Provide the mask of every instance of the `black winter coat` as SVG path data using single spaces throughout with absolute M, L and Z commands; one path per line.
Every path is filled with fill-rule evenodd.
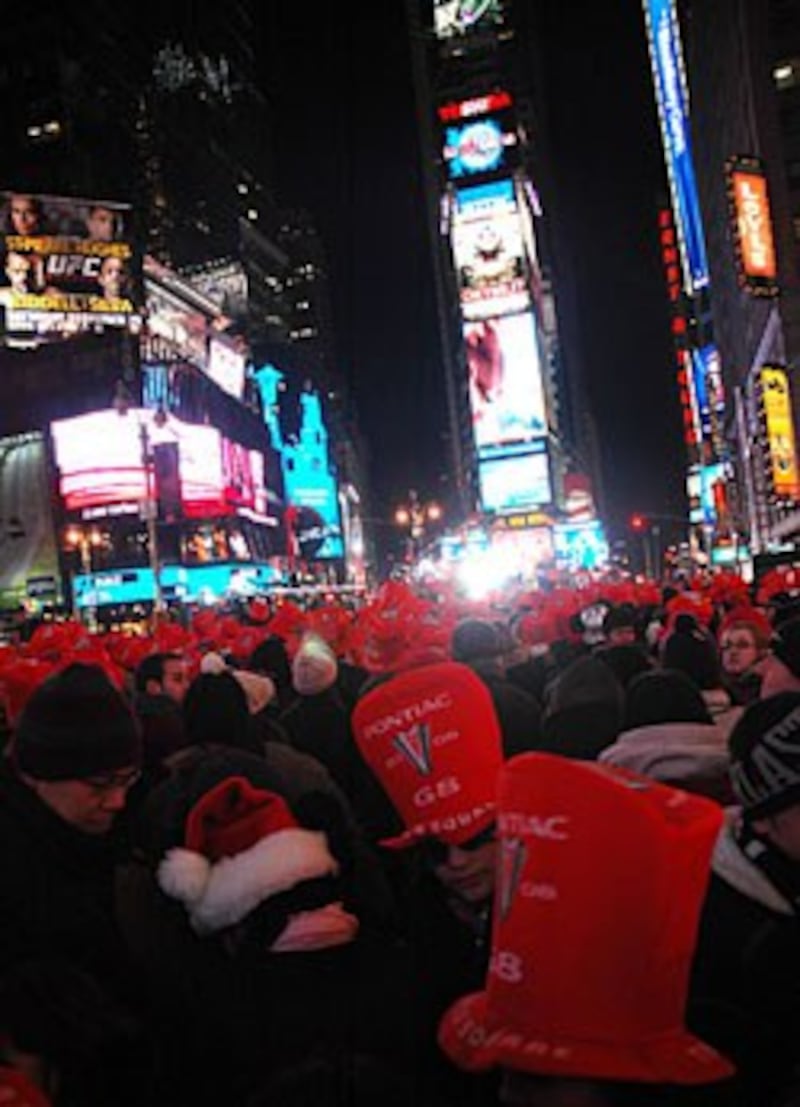
M 745 858 L 727 829 L 718 841 L 714 857 L 714 867 L 701 918 L 689 996 L 688 1021 L 692 1030 L 730 1058 L 737 1065 L 741 1103 L 746 1107 L 782 1107 L 786 1103 L 800 1103 L 800 920 L 762 873 Z

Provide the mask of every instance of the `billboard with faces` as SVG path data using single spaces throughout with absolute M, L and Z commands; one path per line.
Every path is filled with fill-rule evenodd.
M 481 458 L 507 453 L 512 444 L 543 438 L 548 433 L 541 360 L 534 319 L 530 312 L 523 313 L 463 324 L 463 334 L 469 378 L 469 388 L 475 445 Z
M 23 334 L 39 340 L 55 339 L 106 326 L 124 326 L 138 323 L 133 298 L 131 205 L 108 201 L 96 201 L 7 191 L 0 193 L 0 231 L 2 238 L 2 264 L 0 302 L 4 310 L 4 329 L 9 335 Z
M 530 304 L 530 295 L 527 282 L 523 230 L 512 181 L 508 179 L 456 191 L 451 240 L 463 317 L 472 320 L 524 311 Z

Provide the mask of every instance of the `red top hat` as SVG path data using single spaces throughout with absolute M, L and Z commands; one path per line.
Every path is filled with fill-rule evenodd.
M 721 809 L 712 801 L 606 766 L 535 753 L 514 757 L 500 774 L 498 797 L 499 854 L 490 967 L 485 991 L 462 998 L 444 1015 L 439 1032 L 440 1046 L 462 1068 L 479 1071 L 495 1065 L 540 1074 L 673 1084 L 705 1084 L 730 1076 L 734 1069 L 725 1059 L 685 1030 L 684 1019 L 689 975 L 701 907 L 709 876 L 711 851 L 723 818 Z
M 500 728 L 488 688 L 467 665 L 448 661 L 407 670 L 369 691 L 357 703 L 353 713 L 353 730 L 358 747 L 406 825 L 406 832 L 382 844 L 398 848 L 409 846 L 429 835 L 451 844 L 460 844 L 479 834 L 494 821 L 496 779 L 502 760 Z

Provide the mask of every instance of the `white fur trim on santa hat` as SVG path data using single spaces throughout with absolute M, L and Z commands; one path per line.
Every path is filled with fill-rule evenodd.
M 161 889 L 169 896 L 179 900 L 188 907 L 198 903 L 206 891 L 212 866 L 205 856 L 194 851 L 178 847 L 169 850 L 158 866 L 157 873 L 157 881 Z
M 200 897 L 191 901 L 181 895 L 177 897 L 187 906 L 192 927 L 200 935 L 210 934 L 236 924 L 242 920 L 262 902 L 273 895 L 289 890 L 305 880 L 338 874 L 338 865 L 328 849 L 325 833 L 299 828 L 287 828 L 269 835 L 235 856 L 223 858 L 210 866 L 208 879 Z M 172 850 L 159 868 L 158 875 L 159 884 L 167 894 L 172 894 L 164 882 L 164 877 L 176 887 L 176 876 L 168 864 L 171 855 L 191 853 L 185 850 Z M 179 868 L 185 860 L 179 856 L 173 864 Z M 161 875 L 166 864 L 166 874 Z

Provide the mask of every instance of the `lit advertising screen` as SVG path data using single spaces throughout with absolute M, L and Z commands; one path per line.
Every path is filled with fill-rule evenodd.
M 755 293 L 770 294 L 777 292 L 777 266 L 766 177 L 761 160 L 750 157 L 733 159 L 728 163 L 729 196 L 735 232 L 737 261 L 741 283 Z
M 507 169 L 513 167 L 512 153 L 517 146 L 518 138 L 510 112 L 498 112 L 446 127 L 444 133 L 443 156 L 449 179 L 458 180 Z
M 719 353 L 715 345 L 709 344 L 701 349 L 693 348 L 691 354 L 693 390 L 703 441 L 708 444 L 711 456 L 718 460 L 725 450 L 723 429 L 725 410 L 725 402 Z
M 216 428 L 186 424 L 170 418 L 163 428 L 156 425 L 153 411 L 132 408 L 124 417 L 111 409 L 54 422 L 51 426 L 56 464 L 60 477 L 59 487 L 67 511 L 82 511 L 89 508 L 145 501 L 148 496 L 147 472 L 142 457 L 141 425 L 145 425 L 151 447 L 166 443 L 176 443 L 178 447 L 180 496 L 184 513 L 191 516 L 219 513 L 224 507 L 222 480 L 221 439 Z M 150 495 L 157 494 L 157 488 L 150 487 Z
M 552 501 L 552 493 L 547 452 L 543 447 L 542 451 L 479 461 L 479 477 L 481 502 L 484 511 L 504 512 L 546 505 Z
M 265 478 L 263 454 L 222 437 L 221 442 L 222 452 L 223 491 L 225 503 L 238 514 L 247 516 L 256 521 L 263 521 L 268 516 L 268 501 Z
M 472 34 L 496 28 L 503 24 L 503 5 L 501 0 L 434 0 L 433 18 L 435 35 L 439 40 L 462 39 Z
M 644 0 L 650 55 L 671 193 L 680 242 L 685 283 L 688 291 L 695 291 L 709 284 L 709 273 L 704 232 L 693 162 L 688 105 L 683 69 L 683 61 L 675 0 Z
M 503 553 L 515 572 L 526 574 L 544 565 L 552 563 L 555 557 L 553 530 L 550 526 L 495 531 L 492 536 L 492 545 Z
M 698 524 L 703 522 L 702 490 L 701 476 L 699 467 L 693 465 L 688 472 L 686 485 L 689 510 L 689 519 L 691 524 Z
M 208 359 L 208 318 L 202 312 L 192 309 L 190 305 L 161 286 L 149 281 L 145 273 L 145 296 L 147 316 L 147 330 L 149 334 L 164 339 L 181 358 L 205 370 Z
M 199 602 L 212 603 L 226 596 L 252 596 L 266 591 L 269 587 L 282 582 L 281 575 L 273 566 L 229 563 L 224 565 L 196 566 L 164 565 L 161 570 L 160 579 L 162 593 L 166 601 Z M 154 575 L 150 568 L 131 568 L 76 575 L 73 579 L 73 594 L 75 607 L 79 609 L 94 607 L 152 602 L 155 597 Z
M 481 457 L 507 452 L 507 445 L 543 437 L 547 434 L 546 409 L 539 348 L 532 313 L 524 313 L 475 322 L 464 322 L 463 331 L 469 379 L 469 389 L 475 443 Z
M 609 561 L 609 548 L 602 525 L 599 521 L 576 524 L 557 524 L 554 529 L 556 563 L 563 568 L 574 570 L 591 570 L 603 568 Z
M 42 434 L 30 433 L 0 439 L 0 606 L 16 606 L 30 593 L 29 582 L 52 581 L 54 593 L 59 579 L 58 555 L 53 527 L 45 448 Z
M 716 463 L 700 467 L 700 492 L 702 521 L 706 524 L 713 526 L 717 522 L 718 514 L 714 491 L 715 485 L 720 482 L 725 483 L 725 471 L 723 463 Z
M 133 408 L 125 416 L 106 410 L 55 422 L 51 426 L 55 461 L 59 474 L 59 489 L 67 511 L 83 512 L 86 517 L 98 518 L 105 508 L 107 514 L 122 514 L 120 506 L 140 504 L 148 499 L 148 477 L 142 454 L 141 425 L 146 426 L 149 443 L 155 455 L 161 447 L 172 446 L 177 449 L 177 491 L 182 515 L 192 518 L 237 514 L 262 522 L 268 514 L 263 455 L 225 439 L 215 427 L 189 424 L 170 417 L 163 426 L 158 426 L 153 411 Z M 159 486 L 159 466 L 154 464 L 150 474 L 149 494 L 160 499 L 168 490 Z
M 287 510 L 287 526 L 293 537 L 294 547 L 298 556 L 315 560 L 344 558 L 344 545 L 336 475 L 329 448 L 329 436 L 319 395 L 316 391 L 302 391 L 298 396 L 299 420 L 297 431 L 290 434 L 285 433 L 281 415 L 283 406 L 289 403 L 290 392 L 285 388 L 286 375 L 272 364 L 266 364 L 254 371 L 253 378 L 260 392 L 265 423 L 269 430 L 273 446 L 280 452 Z
M 127 326 L 135 312 L 132 287 L 131 206 L 114 202 L 35 195 L 9 191 L 1 193 L 3 264 L 0 303 L 4 309 L 5 331 L 11 334 L 26 334 L 42 340 L 55 339 L 102 326 Z
M 780 496 L 796 498 L 799 490 L 795 432 L 793 422 L 791 398 L 788 376 L 782 367 L 765 367 L 760 372 L 772 482 L 775 492 Z
M 237 399 L 241 399 L 244 390 L 246 359 L 244 355 L 229 344 L 219 339 L 211 338 L 209 345 L 209 354 L 206 373 L 219 387 Z
M 530 296 L 527 284 L 522 225 L 510 181 L 504 181 L 458 191 L 452 223 L 452 247 L 456 268 L 463 318 L 473 320 L 525 311 L 530 305 Z
M 283 467 L 286 501 L 295 510 L 293 528 L 300 555 L 307 558 L 322 559 L 342 558 L 344 553 L 338 497 L 338 488 L 328 451 L 328 433 L 324 423 L 320 398 L 316 392 L 303 392 L 300 397 L 302 417 L 297 443 L 286 443 L 283 452 Z

